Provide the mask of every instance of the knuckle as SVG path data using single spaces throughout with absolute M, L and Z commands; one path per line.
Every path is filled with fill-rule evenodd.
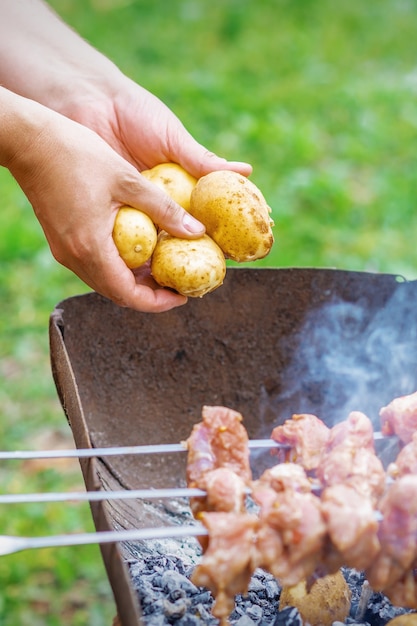
M 166 196 L 159 206 L 159 210 L 157 216 L 158 226 L 167 226 L 171 225 L 179 220 L 182 216 L 183 210 L 173 199 L 168 196 Z
M 218 170 L 219 168 L 224 166 L 227 162 L 227 160 L 220 157 L 212 151 L 205 150 L 199 162 L 198 167 L 199 172 L 198 177 L 200 177 L 214 170 Z

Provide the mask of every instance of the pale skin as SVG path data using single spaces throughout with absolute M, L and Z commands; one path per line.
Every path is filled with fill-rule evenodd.
M 210 152 L 193 138 L 176 116 L 160 100 L 128 78 L 108 59 L 92 47 L 70 28 L 41 0 L 0 0 L 0 164 L 10 170 L 30 202 L 43 229 L 53 255 L 62 264 L 71 270 L 93 289 L 120 305 L 147 312 L 161 312 L 186 303 L 186 297 L 158 287 L 151 278 L 147 267 L 134 273 L 122 261 L 113 242 L 112 231 L 117 210 L 123 205 L 130 205 L 147 213 L 156 224 L 174 235 L 187 238 L 199 237 L 204 231 L 204 226 L 189 215 L 160 189 L 141 176 L 140 171 L 163 162 L 177 162 L 197 178 L 213 170 L 228 169 L 248 176 L 253 168 L 247 163 L 226 160 Z

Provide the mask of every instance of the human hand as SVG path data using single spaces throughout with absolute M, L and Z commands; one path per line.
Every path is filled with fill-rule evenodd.
M 211 153 L 193 139 L 175 115 L 158 99 L 122 74 L 117 67 L 65 25 L 42 0 L 22 0 L 18 3 L 3 3 L 0 10 L 0 82 L 13 92 L 30 99 L 25 102 L 24 109 L 36 107 L 31 118 L 37 120 L 37 128 L 30 127 L 24 151 L 17 148 L 16 136 L 28 127 L 15 114 L 16 101 L 10 104 L 12 120 L 18 120 L 12 133 L 7 126 L 0 127 L 0 150 L 11 141 L 13 150 L 17 151 L 9 167 L 32 204 L 45 233 L 54 256 L 94 289 L 122 305 L 145 311 L 162 311 L 184 303 L 186 298 L 157 287 L 150 277 L 149 268 L 132 273 L 121 260 L 112 239 L 112 231 L 116 212 L 121 205 L 128 204 L 147 213 L 157 225 L 179 237 L 196 237 L 204 232 L 204 228 L 161 190 L 140 175 L 139 171 L 165 161 L 177 162 L 197 178 L 213 170 L 231 169 L 248 176 L 252 168 L 247 163 L 229 162 Z M 2 109 L 0 114 L 9 115 L 8 109 Z M 35 141 L 29 141 L 35 131 Z
M 68 101 L 62 112 L 96 132 L 125 159 L 139 170 L 148 169 L 160 163 L 169 162 L 179 163 L 189 172 L 198 178 L 212 170 L 229 169 L 248 176 L 252 169 L 250 165 L 242 162 L 230 162 L 215 155 L 196 142 L 173 113 L 158 99 L 150 93 L 123 76 L 120 84 L 116 83 L 114 100 L 104 97 L 93 101 L 83 102 L 82 98 L 74 103 Z M 173 202 L 167 205 L 168 197 L 162 203 L 160 193 L 155 187 L 146 194 L 140 189 L 131 205 L 144 211 L 160 226 L 172 234 L 188 238 L 197 232 L 178 232 L 177 221 L 185 219 L 181 208 Z M 136 281 L 150 285 L 149 266 L 135 271 Z M 173 307 L 181 303 L 177 299 Z
M 14 136 L 9 150 L 4 150 L 2 164 L 9 168 L 31 203 L 44 231 L 54 257 L 62 264 L 70 269 L 92 288 L 120 305 L 147 312 L 160 312 L 185 303 L 184 297 L 159 287 L 151 280 L 148 266 L 135 273 L 129 270 L 119 255 L 112 238 L 114 220 L 119 207 L 125 204 L 138 207 L 145 203 L 151 217 L 178 236 L 194 236 L 202 232 L 200 225 L 168 198 L 164 192 L 157 188 L 138 173 L 137 169 L 118 154 L 107 143 L 91 130 L 31 101 L 1 89 L 0 98 L 3 111 L 11 110 L 11 116 L 4 118 L 4 137 Z M 0 128 L 0 145 L 5 145 Z
M 160 163 L 173 162 L 180 164 L 183 168 L 197 178 L 215 170 L 233 170 L 247 177 L 253 170 L 250 164 L 238 161 L 229 161 L 209 151 L 195 140 L 171 110 L 155 96 L 117 71 L 113 76 L 114 83 L 104 86 L 102 93 L 94 93 L 94 97 L 84 99 L 82 95 L 61 103 L 60 112 L 92 129 L 109 143 L 122 156 L 140 170 L 148 169 Z

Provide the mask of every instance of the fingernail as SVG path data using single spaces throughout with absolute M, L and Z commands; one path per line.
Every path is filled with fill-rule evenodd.
M 185 229 L 189 232 L 193 234 L 199 234 L 199 233 L 203 234 L 205 230 L 204 226 L 201 223 L 188 213 L 186 213 L 183 218 L 183 225 Z

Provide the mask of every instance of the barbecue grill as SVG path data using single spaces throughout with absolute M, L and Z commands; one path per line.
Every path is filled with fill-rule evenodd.
M 361 410 L 370 416 L 379 430 L 378 409 L 395 397 L 417 390 L 417 284 L 394 275 L 315 269 L 261 269 L 229 268 L 223 286 L 203 299 L 190 299 L 186 306 L 156 315 L 141 313 L 119 307 L 95 293 L 70 298 L 58 304 L 50 318 L 51 363 L 58 394 L 78 448 L 177 443 L 188 437 L 193 425 L 200 420 L 202 405 L 224 405 L 241 412 L 250 438 L 269 438 L 272 428 L 295 413 L 314 412 L 330 426 L 347 417 L 349 410 Z M 161 454 L 118 455 L 79 459 L 87 489 L 102 491 L 184 487 L 186 454 L 168 452 Z M 192 524 L 186 507 L 164 500 L 107 500 L 90 503 L 97 532 Z M 142 626 L 145 622 L 128 564 L 151 550 L 146 540 L 103 544 L 101 549 L 122 626 Z M 393 450 L 382 441 L 379 453 L 386 463 L 392 458 Z M 260 472 L 265 462 L 265 454 L 258 453 L 253 462 Z M 178 539 L 178 546 L 184 547 L 184 539 Z

